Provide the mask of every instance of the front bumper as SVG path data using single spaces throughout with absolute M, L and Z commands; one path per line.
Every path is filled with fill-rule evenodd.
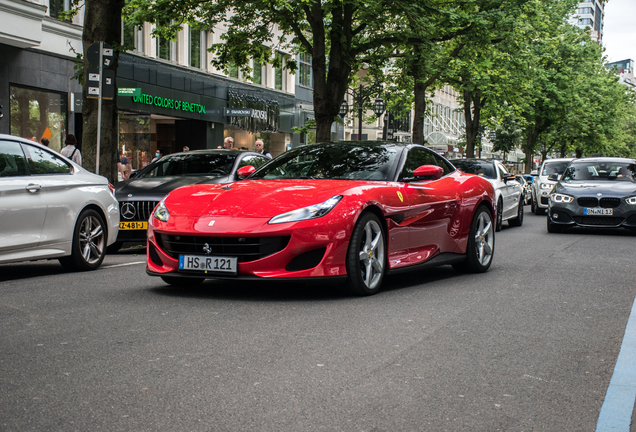
M 213 228 L 208 227 L 209 222 L 202 218 L 182 219 L 171 227 L 151 217 L 147 235 L 147 274 L 154 276 L 173 276 L 233 279 L 266 279 L 345 278 L 347 274 L 346 269 L 346 255 L 352 227 L 344 226 L 328 217 L 307 221 L 274 225 L 268 225 L 269 218 L 255 218 L 209 217 L 214 220 Z M 179 255 L 189 254 L 206 257 L 202 244 L 213 248 L 226 243 L 235 246 L 242 240 L 254 244 L 266 244 L 265 240 L 284 237 L 285 241 L 275 241 L 279 246 L 265 246 L 266 251 L 252 260 L 241 256 L 240 252 L 234 253 L 212 252 L 213 256 L 238 256 L 237 273 L 233 275 L 208 271 L 185 271 L 179 269 Z M 182 240 L 187 244 L 187 251 L 173 245 Z M 250 241 L 257 237 L 264 241 Z
M 566 204 L 562 203 L 555 203 L 549 199 L 548 216 L 554 224 L 566 227 L 575 227 L 573 226 L 592 228 L 616 228 L 621 227 L 632 228 L 636 228 L 636 207 L 628 204 L 624 202 L 624 198 L 621 198 L 621 204 L 617 207 L 613 207 L 613 215 L 584 215 L 585 207 L 578 205 L 576 199 L 571 203 Z

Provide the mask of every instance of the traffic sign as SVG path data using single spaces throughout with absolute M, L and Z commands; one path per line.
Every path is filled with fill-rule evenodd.
M 103 70 L 101 75 L 102 87 L 102 99 L 112 100 L 114 97 L 114 91 L 115 71 L 111 70 Z M 87 71 L 87 98 L 97 99 L 99 96 L 99 87 L 100 75 L 98 69 L 89 68 Z
M 89 46 L 86 55 L 87 59 L 91 66 L 99 67 L 100 51 L 99 53 L 100 42 L 95 42 Z M 103 60 L 102 64 L 104 68 L 110 68 L 113 66 L 114 58 L 114 49 L 109 45 L 103 42 Z

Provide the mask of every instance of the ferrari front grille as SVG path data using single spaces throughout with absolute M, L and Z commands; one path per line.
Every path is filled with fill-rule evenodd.
M 159 234 L 159 243 L 166 253 L 173 258 L 178 259 L 181 254 L 218 256 L 233 257 L 237 257 L 238 262 L 248 262 L 257 260 L 273 254 L 282 250 L 286 247 L 290 240 L 290 236 L 268 237 L 218 237 L 175 235 Z

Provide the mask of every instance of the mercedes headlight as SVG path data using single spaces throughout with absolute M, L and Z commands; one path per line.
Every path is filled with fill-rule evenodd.
M 298 209 L 275 216 L 269 222 L 269 224 L 274 224 L 300 221 L 319 218 L 329 213 L 343 197 L 339 195 L 330 198 L 324 202 Z
M 553 202 L 558 203 L 569 203 L 573 202 L 574 198 L 571 196 L 566 195 L 557 193 L 553 194 L 550 195 L 550 196 Z
M 630 205 L 636 205 L 636 197 L 629 197 L 624 200 Z
M 170 218 L 170 214 L 166 205 L 165 204 L 165 197 L 156 207 L 153 213 L 153 216 L 157 219 L 163 222 L 167 222 Z

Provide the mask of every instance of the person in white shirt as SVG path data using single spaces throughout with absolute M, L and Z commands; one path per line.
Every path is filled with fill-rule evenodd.
M 64 142 L 67 145 L 59 152 L 64 156 L 81 166 L 82 164 L 82 160 L 80 150 L 76 148 L 77 141 L 76 137 L 70 133 L 66 138 Z
M 264 150 L 264 144 L 262 140 L 257 140 L 255 143 L 255 152 L 261 154 L 270 158 L 272 158 L 272 155 L 268 152 Z

